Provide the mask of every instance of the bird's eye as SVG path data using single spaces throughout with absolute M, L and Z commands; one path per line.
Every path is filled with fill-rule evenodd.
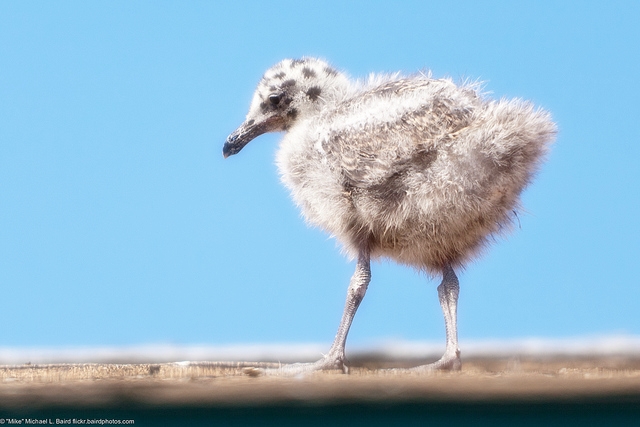
M 269 100 L 272 105 L 278 105 L 280 102 L 282 95 L 278 94 L 273 94 L 269 95 Z

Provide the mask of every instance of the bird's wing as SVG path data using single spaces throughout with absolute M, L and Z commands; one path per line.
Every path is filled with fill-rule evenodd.
M 416 83 L 399 80 L 387 83 L 344 102 L 337 108 L 323 143 L 323 149 L 332 164 L 339 168 L 346 185 L 359 188 L 366 188 L 380 185 L 411 168 L 427 169 L 435 158 L 438 145 L 452 138 L 454 133 L 470 124 L 472 112 L 471 104 L 453 99 L 447 91 L 455 87 L 451 82 L 425 79 Z

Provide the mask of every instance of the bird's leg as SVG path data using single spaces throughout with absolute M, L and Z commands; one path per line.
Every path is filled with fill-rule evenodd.
M 446 345 L 444 355 L 436 362 L 414 368 L 416 370 L 453 370 L 457 371 L 461 369 L 460 351 L 458 347 L 457 326 L 457 306 L 459 291 L 459 284 L 457 276 L 451 266 L 447 265 L 443 270 L 443 279 L 441 283 L 438 287 L 438 295 L 444 316 L 446 335 Z
M 285 365 L 279 368 L 263 370 L 265 374 L 278 375 L 293 375 L 318 370 L 326 370 L 339 369 L 346 373 L 348 372 L 345 355 L 345 346 L 348 333 L 356 312 L 366 292 L 371 277 L 370 266 L 370 254 L 368 249 L 359 252 L 358 261 L 348 289 L 346 302 L 339 328 L 329 352 L 316 362 L 312 363 L 300 363 Z
M 342 369 L 345 373 L 349 371 L 345 363 L 345 348 L 347 336 L 356 312 L 365 295 L 371 277 L 370 266 L 370 255 L 368 250 L 360 252 L 355 271 L 351 279 L 347 294 L 345 306 L 340 324 L 333 343 L 328 353 L 320 360 L 327 363 L 328 368 L 334 368 Z

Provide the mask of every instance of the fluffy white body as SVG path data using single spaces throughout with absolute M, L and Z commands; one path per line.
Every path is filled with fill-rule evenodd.
M 226 156 L 236 153 L 258 134 L 271 131 L 286 131 L 276 158 L 281 176 L 307 221 L 328 231 L 340 241 L 349 256 L 358 260 L 340 329 L 330 353 L 316 364 L 291 367 L 290 371 L 344 367 L 344 344 L 350 323 L 370 280 L 370 257 L 387 257 L 433 274 L 442 273 L 443 281 L 439 289 L 447 330 L 447 350 L 442 360 L 426 367 L 458 369 L 460 365 L 456 328 L 456 307 L 458 285 L 454 270 L 479 252 L 491 236 L 508 228 L 518 206 L 520 193 L 530 181 L 555 135 L 556 128 L 548 113 L 522 100 L 490 100 L 480 93 L 478 84 L 457 85 L 447 79 L 434 79 L 425 74 L 372 76 L 365 82 L 351 80 L 316 58 L 281 62 L 266 72 L 256 91 L 245 123 L 228 138 L 223 151 Z

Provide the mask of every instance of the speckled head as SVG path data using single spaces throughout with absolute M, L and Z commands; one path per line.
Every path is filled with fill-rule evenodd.
M 344 94 L 349 86 L 349 82 L 346 76 L 332 68 L 324 61 L 313 58 L 294 59 L 285 59 L 267 71 L 262 78 L 254 94 L 249 111 L 243 124 L 227 138 L 223 148 L 224 157 L 236 154 L 253 139 L 264 133 L 271 132 L 285 131 L 292 127 L 297 121 L 309 116 L 321 109 L 323 104 Z

